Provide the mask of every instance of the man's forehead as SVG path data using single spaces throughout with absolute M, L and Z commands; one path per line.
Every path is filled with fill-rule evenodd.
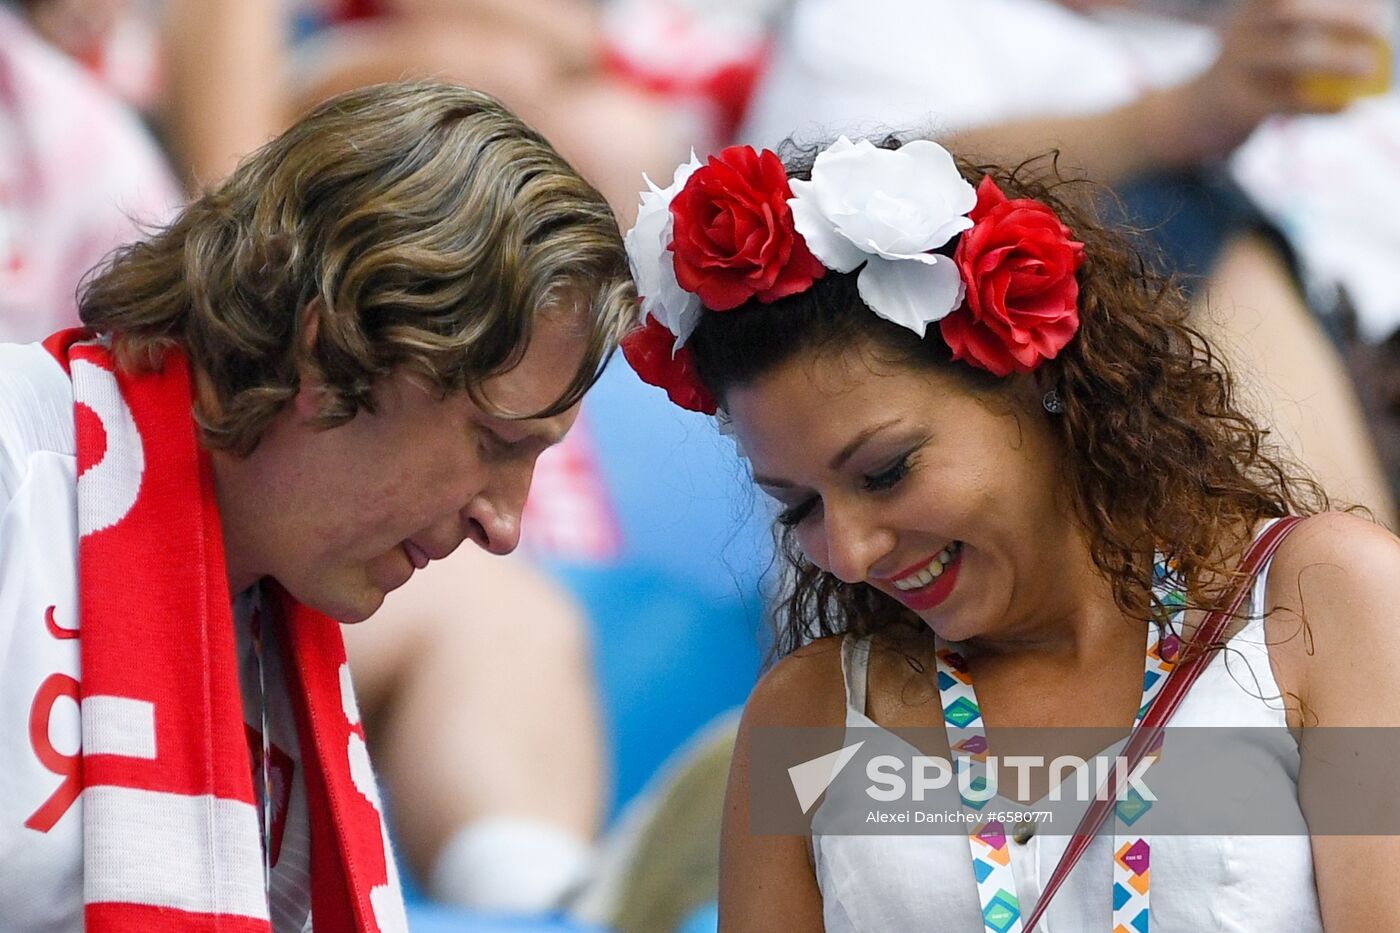
M 481 387 L 481 395 L 492 407 L 516 415 L 526 415 L 551 408 L 571 389 L 584 363 L 589 338 L 582 308 L 577 303 L 571 307 L 554 307 L 536 317 L 530 339 L 519 361 L 509 370 L 487 379 Z
M 546 409 L 558 402 L 561 394 L 548 397 L 527 398 L 531 393 L 525 392 L 514 394 L 482 391 L 472 403 L 493 429 L 512 438 L 530 437 L 550 446 L 561 442 L 577 417 L 581 405 L 577 403 L 564 411 L 544 417 L 536 417 L 535 413 Z M 517 399 L 522 403 L 517 405 L 506 404 L 507 395 Z

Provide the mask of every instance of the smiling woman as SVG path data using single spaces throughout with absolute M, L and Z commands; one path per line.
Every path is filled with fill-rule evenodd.
M 1178 660 L 1206 651 L 1211 671 L 1174 712 L 1194 725 L 1306 729 L 1321 725 L 1400 725 L 1400 692 L 1382 686 L 1400 657 L 1382 625 L 1400 579 L 1400 541 L 1362 518 L 1331 512 L 1326 492 L 1271 447 L 1268 431 L 1236 406 L 1230 374 L 1207 340 L 1190 327 L 1182 294 L 1096 219 L 1079 191 L 1039 160 L 1015 168 L 965 163 L 930 141 L 849 142 L 780 156 L 741 148 L 681 168 L 671 188 L 649 192 L 628 245 L 638 280 L 649 284 L 642 325 L 623 344 L 637 372 L 685 406 L 719 414 L 753 465 L 755 481 L 778 502 L 790 583 L 778 616 L 777 665 L 753 693 L 736 748 L 722 850 L 721 929 L 842 931 L 925 928 L 1019 930 L 1066 849 L 1066 837 L 1017 835 L 969 810 L 972 830 L 915 837 L 779 836 L 755 828 L 751 805 L 765 797 L 751 752 L 768 726 L 936 727 L 962 770 L 988 751 L 987 727 L 1134 727 L 1153 707 Z M 1350 843 L 1179 835 L 1150 839 L 1123 817 L 1098 838 L 1048 914 L 1056 929 L 1203 929 L 1220 910 L 1245 929 L 1351 929 L 1371 903 L 1343 879 Z M 1286 782 L 1286 813 L 1301 827 L 1308 780 L 1295 733 L 1253 766 Z M 1238 569 L 1256 537 L 1287 515 L 1312 516 L 1255 580 Z M 1208 612 L 1231 616 L 1221 644 L 1190 641 Z M 832 827 L 840 802 L 827 795 L 811 826 Z M 1238 591 L 1249 608 L 1235 617 L 1227 606 Z M 1229 654 L 1243 656 L 1248 670 L 1224 669 Z M 1353 663 L 1366 656 L 1363 690 Z
M 819 452 L 817 439 L 831 432 L 832 455 L 873 424 L 888 423 L 938 438 L 918 448 L 939 463 L 916 471 L 940 486 L 940 509 L 1024 511 L 1024 527 L 1006 530 L 1025 551 L 1035 541 L 1043 556 L 1047 529 L 1089 528 L 1079 542 L 1055 541 L 1058 567 L 1076 551 L 1111 582 L 1122 611 L 1137 618 L 1150 617 L 1154 542 L 1163 542 L 1186 575 L 1227 585 L 1241 536 L 1261 518 L 1326 508 L 1325 494 L 1269 448 L 1266 429 L 1247 420 L 1234 406 L 1230 379 L 1202 338 L 1187 325 L 1187 306 L 1169 283 L 1149 273 L 1129 246 L 1100 228 L 1069 187 L 1038 176 L 1032 164 L 1017 172 L 964 165 L 961 171 L 982 183 L 981 205 L 969 213 L 978 221 L 931 267 L 961 268 L 966 299 L 955 311 L 947 299 L 929 324 L 895 323 L 867 307 L 869 264 L 843 272 L 833 269 L 808 290 L 780 302 L 754 301 L 739 314 L 702 314 L 687 345 L 703 385 L 724 401 L 760 477 L 774 474 L 763 457 L 772 435 L 749 427 L 784 410 L 751 395 L 786 391 L 783 405 L 811 407 L 806 417 L 785 416 L 792 435 L 780 453 L 803 462 Z M 787 511 L 787 548 L 799 575 L 781 645 L 788 651 L 814 637 L 848 631 L 865 635 L 908 617 L 876 580 L 933 556 L 948 540 L 927 540 L 918 554 L 909 542 L 873 566 L 824 565 L 800 541 L 813 523 L 802 512 L 830 506 L 808 478 L 809 495 Z M 910 450 L 891 450 L 888 441 L 854 465 L 847 455 L 844 472 L 873 487 L 892 478 L 879 473 Z M 870 487 L 858 502 L 899 495 Z M 825 498 L 848 506 L 843 489 L 831 489 Z M 1060 412 L 1047 412 L 1044 397 L 1053 390 Z M 1019 583 L 1028 602 L 1045 596 Z M 810 154 L 797 179 L 812 176 Z
M 1013 581 L 1012 566 L 1040 564 L 1045 529 L 1065 525 L 1064 504 L 1044 466 L 1057 449 L 1046 419 L 1020 419 L 1012 408 L 973 395 L 948 376 L 883 363 L 859 343 L 842 353 L 815 357 L 803 355 L 727 392 L 728 410 L 760 484 L 786 506 L 779 519 L 791 544 L 837 593 L 863 589 L 884 611 L 851 614 L 849 630 L 864 634 L 908 619 L 908 610 L 922 615 L 939 635 L 958 642 L 997 626 L 1011 608 L 1004 602 L 1015 594 L 1027 619 L 1057 607 L 1037 578 Z M 809 639 L 806 631 L 789 627 L 787 639 Z

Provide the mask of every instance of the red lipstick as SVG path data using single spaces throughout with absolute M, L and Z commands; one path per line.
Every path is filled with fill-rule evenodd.
M 916 590 L 902 591 L 897 589 L 891 594 L 909 608 L 917 612 L 932 609 L 946 600 L 956 585 L 963 557 L 963 549 L 960 548 L 950 564 L 946 565 L 940 576 L 925 587 Z

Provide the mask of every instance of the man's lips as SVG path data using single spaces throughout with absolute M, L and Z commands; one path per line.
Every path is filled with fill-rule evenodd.
M 405 540 L 402 544 L 402 548 L 408 558 L 417 571 L 426 567 L 431 559 L 427 552 L 415 544 L 410 540 Z

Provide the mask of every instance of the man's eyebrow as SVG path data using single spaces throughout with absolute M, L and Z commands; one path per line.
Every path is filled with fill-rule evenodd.
M 829 463 L 828 468 L 833 471 L 841 469 L 860 448 L 877 434 L 899 423 L 899 419 L 892 419 L 862 431 L 838 452 Z M 794 489 L 794 484 L 786 480 L 754 474 L 753 480 L 758 485 L 779 489 Z
M 566 428 L 562 430 L 551 427 L 549 423 L 552 419 L 527 419 L 515 423 L 525 425 L 524 436 L 516 443 L 521 444 L 532 442 L 540 444 L 547 448 L 559 445 L 566 439 L 570 429 Z
M 557 446 L 566 439 L 569 429 L 559 430 L 551 428 L 549 421 L 553 420 L 527 417 L 507 417 L 482 409 L 481 416 L 487 428 L 500 435 L 503 431 L 508 434 L 518 434 L 515 440 L 502 439 L 510 448 L 518 448 L 528 444 L 535 444 L 545 448 Z

